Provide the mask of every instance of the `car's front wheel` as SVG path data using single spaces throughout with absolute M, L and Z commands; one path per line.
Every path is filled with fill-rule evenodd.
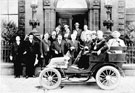
M 42 71 L 41 72 L 39 78 L 40 85 L 47 89 L 54 89 L 58 87 L 61 83 L 61 76 L 60 72 L 56 69 L 52 68 L 46 68 Z

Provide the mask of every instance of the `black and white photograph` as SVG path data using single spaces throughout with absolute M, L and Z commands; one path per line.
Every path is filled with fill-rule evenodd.
M 1 45 L 0 49 L 1 53 L 0 55 L 1 59 L 0 64 L 0 93 L 135 93 L 135 0 L 0 0 L 0 35 L 1 33 L 0 41 Z

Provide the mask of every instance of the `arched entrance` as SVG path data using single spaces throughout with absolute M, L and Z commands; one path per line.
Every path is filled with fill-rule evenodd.
M 55 28 L 58 24 L 59 23 L 63 25 L 65 24 L 69 25 L 69 26 L 72 31 L 74 27 L 74 23 L 77 22 L 81 23 L 80 24 L 81 29 L 83 29 L 83 25 L 86 24 L 87 24 L 90 30 L 96 30 L 100 29 L 101 24 L 100 21 L 100 16 L 101 18 L 100 13 L 101 15 L 100 10 L 101 0 L 43 0 L 44 2 L 43 1 L 44 18 L 44 31 L 47 32 L 51 33 Z
M 83 25 L 86 24 L 88 25 L 88 5 L 86 1 L 87 0 L 58 0 L 56 4 L 56 25 L 58 24 L 65 25 L 65 24 L 69 25 L 70 29 L 73 30 L 74 28 L 74 26 L 75 22 L 79 22 L 81 30 L 82 28 L 83 30 Z

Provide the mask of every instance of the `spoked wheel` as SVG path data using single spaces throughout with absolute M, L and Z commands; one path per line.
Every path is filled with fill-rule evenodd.
M 103 67 L 102 67 L 97 71 L 96 76 L 96 81 L 98 85 L 101 89 L 109 89 L 107 90 L 112 89 L 113 89 L 117 87 L 120 81 L 120 74 L 118 70 L 114 67 L 110 66 L 105 66 Z
M 41 72 L 39 77 L 40 85 L 47 89 L 54 89 L 58 87 L 61 83 L 61 75 L 59 71 L 53 68 L 47 68 L 45 69 Z

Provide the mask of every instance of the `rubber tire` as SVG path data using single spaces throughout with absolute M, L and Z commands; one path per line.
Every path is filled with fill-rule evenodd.
M 40 85 L 46 89 L 54 89 L 58 87 L 59 87 L 59 86 L 61 83 L 61 76 L 60 72 L 56 69 L 52 68 L 46 68 L 42 71 L 41 72 L 39 76 L 39 81 Z M 57 75 L 58 79 L 57 83 L 55 85 L 51 86 L 49 86 L 45 84 L 44 83 L 42 80 L 42 78 L 45 72 L 47 72 L 48 71 L 52 71 Z
M 111 66 L 105 66 L 103 67 L 102 67 L 97 71 L 96 76 L 96 82 L 98 86 L 102 89 L 107 90 L 115 89 L 119 84 L 120 82 L 121 76 L 119 72 L 115 67 Z M 118 79 L 116 83 L 117 84 L 115 84 L 111 86 L 106 86 L 101 83 L 99 79 L 98 79 L 101 73 L 105 70 L 108 69 L 109 69 L 113 71 L 114 73 L 115 71 L 116 76 L 117 74 Z

